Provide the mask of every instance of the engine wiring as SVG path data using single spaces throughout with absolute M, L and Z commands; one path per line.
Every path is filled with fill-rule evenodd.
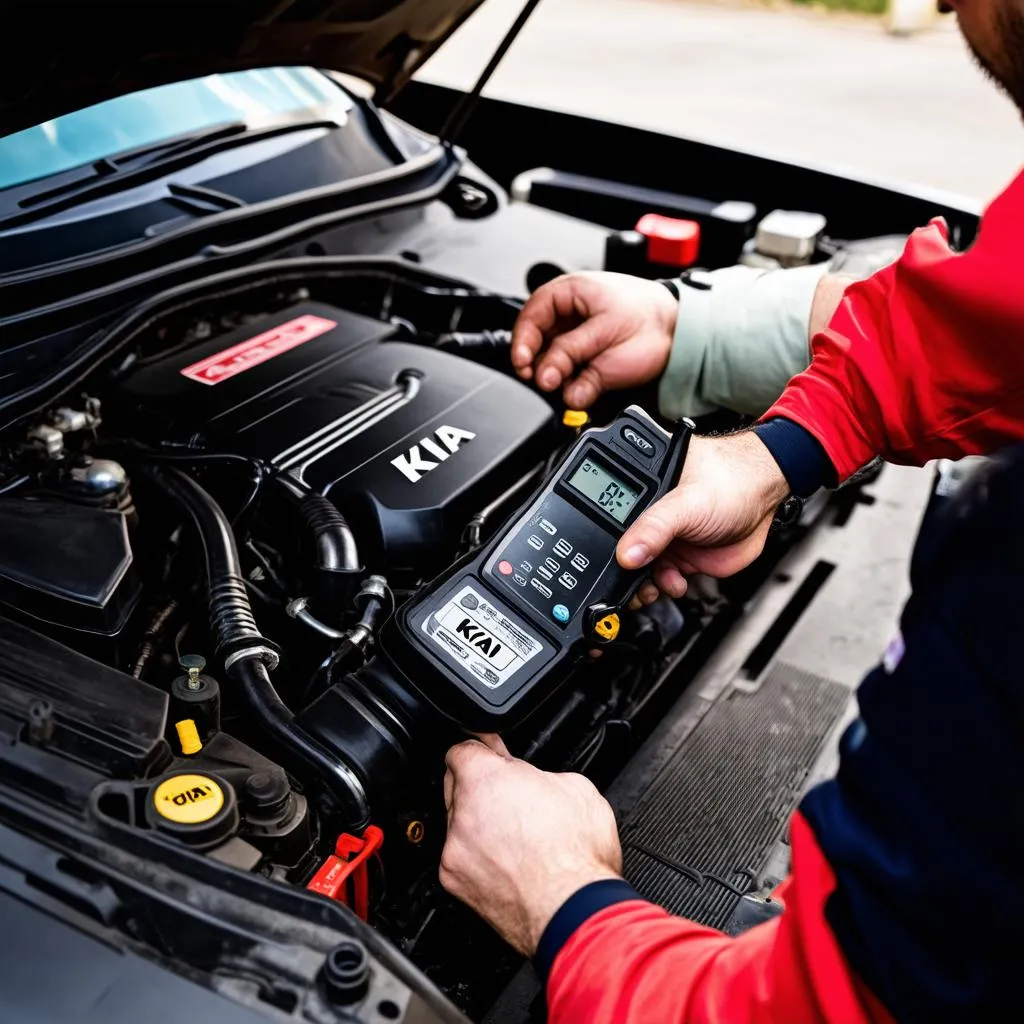
M 155 613 L 146 629 L 131 673 L 133 678 L 141 679 L 147 665 L 163 639 L 166 626 L 179 609 L 180 605 L 178 601 L 172 598 Z

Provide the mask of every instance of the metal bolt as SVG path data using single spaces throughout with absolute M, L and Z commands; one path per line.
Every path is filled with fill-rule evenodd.
M 417 845 L 424 839 L 425 833 L 425 827 L 422 821 L 414 820 L 408 823 L 406 830 L 406 838 L 412 844 Z
M 179 665 L 187 674 L 187 686 L 189 690 L 196 691 L 202 688 L 201 675 L 206 666 L 205 658 L 200 655 L 184 655 L 179 658 Z
M 30 741 L 42 747 L 51 741 L 55 730 L 55 721 L 53 705 L 45 700 L 33 700 L 28 709 L 28 733 Z

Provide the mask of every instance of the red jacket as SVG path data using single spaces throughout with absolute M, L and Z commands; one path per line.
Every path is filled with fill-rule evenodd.
M 818 437 L 842 481 L 878 454 L 893 462 L 921 465 L 931 459 L 990 453 L 1008 441 L 1024 438 L 1024 274 L 1024 172 L 988 207 L 975 243 L 963 254 L 950 251 L 945 224 L 940 219 L 913 233 L 901 258 L 869 279 L 850 286 L 828 328 L 812 341 L 812 366 L 793 379 L 765 418 L 784 417 L 799 424 Z
M 953 976 L 969 952 L 911 948 L 916 932 L 941 933 L 924 909 L 923 883 L 914 866 L 939 856 L 933 841 L 920 856 L 901 847 L 904 833 L 962 835 L 970 848 L 971 829 L 949 826 L 949 787 L 929 796 L 916 780 L 900 812 L 882 805 L 895 799 L 886 789 L 899 754 L 879 755 L 857 732 L 854 726 L 837 780 L 811 793 L 791 823 L 792 875 L 778 890 L 786 908 L 782 916 L 735 938 L 672 916 L 649 903 L 628 899 L 603 908 L 577 926 L 555 957 L 547 985 L 550 1024 L 863 1024 L 885 1022 L 901 998 L 900 1017 L 915 1018 L 915 998 L 934 997 L 936 1007 L 950 1006 Z M 842 480 L 879 454 L 896 462 L 921 464 L 932 458 L 991 452 L 1024 433 L 1024 173 L 987 209 L 976 243 L 962 255 L 949 250 L 945 225 L 938 220 L 912 234 L 901 259 L 869 280 L 850 286 L 828 329 L 813 340 L 813 365 L 793 380 L 768 415 L 792 420 L 818 438 Z M 871 937 L 884 931 L 894 947 L 874 974 L 886 980 L 889 1008 L 859 979 L 850 962 L 871 964 Z M 881 703 L 897 683 L 881 669 L 861 687 L 862 719 L 866 689 Z M 946 655 L 941 664 L 907 669 L 934 680 L 955 658 Z M 905 939 L 910 992 L 896 995 Z M 831 918 L 825 908 L 844 885 L 850 889 Z M 919 751 L 907 775 L 940 753 Z M 942 722 L 921 732 L 924 743 L 942 732 Z M 960 886 L 964 875 L 949 870 L 951 885 Z M 917 646 L 934 650 L 942 639 L 932 638 Z M 911 676 L 899 683 L 906 689 L 921 682 Z M 995 734 L 989 718 L 978 735 Z M 967 1015 L 974 996 L 965 984 Z M 856 922 L 869 922 L 854 939 Z M 874 741 L 887 730 L 875 724 Z M 895 719 L 891 706 L 883 722 Z
M 673 916 L 652 904 L 640 901 L 619 903 L 592 917 L 577 930 L 556 959 L 548 985 L 549 1024 L 765 1024 L 857 1024 L 890 1020 L 876 999 L 852 975 L 822 913 L 822 900 L 833 888 L 834 878 L 806 823 L 798 814 L 792 821 L 793 875 L 775 893 L 787 905 L 783 915 L 734 939 L 706 927 Z

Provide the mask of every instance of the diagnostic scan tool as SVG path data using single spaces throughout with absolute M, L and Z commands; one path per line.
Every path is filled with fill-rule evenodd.
M 434 581 L 402 608 L 383 637 L 384 651 L 428 701 L 467 729 L 497 730 L 515 725 L 552 690 L 554 684 L 585 651 L 618 637 L 620 611 L 628 605 L 645 573 L 621 568 L 614 555 L 621 536 L 640 515 L 678 483 L 694 425 L 683 419 L 670 435 L 639 407 L 631 406 L 608 426 L 583 431 L 553 475 L 486 545 L 467 560 Z

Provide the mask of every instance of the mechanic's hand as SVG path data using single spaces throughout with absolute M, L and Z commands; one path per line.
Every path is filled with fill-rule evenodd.
M 572 893 L 595 880 L 620 877 L 622 857 L 613 810 L 589 781 L 581 775 L 545 773 L 511 756 L 498 736 L 484 736 L 449 749 L 444 786 L 449 825 L 439 875 L 443 887 L 483 916 L 519 953 L 532 955 L 549 920 Z
M 662 375 L 668 362 L 676 324 L 679 303 L 666 288 L 656 282 L 620 274 L 601 272 L 579 272 L 560 277 L 539 288 L 526 304 L 515 325 L 512 342 L 512 364 L 522 380 L 535 379 L 540 390 L 553 391 L 562 386 L 565 405 L 578 409 L 588 408 L 603 392 L 645 384 Z
M 637 592 L 640 603 L 647 604 L 656 599 L 659 591 L 678 598 L 686 592 L 686 575 L 705 574 L 717 577 L 729 576 L 748 566 L 762 550 L 777 507 L 789 492 L 789 487 L 774 458 L 754 432 L 746 431 L 737 434 L 713 438 L 693 437 L 679 485 L 647 511 L 625 533 L 618 544 L 617 557 L 623 568 L 636 569 L 653 563 L 650 581 Z

